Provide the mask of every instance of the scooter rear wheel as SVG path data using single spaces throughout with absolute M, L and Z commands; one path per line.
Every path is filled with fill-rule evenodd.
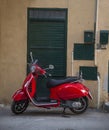
M 86 111 L 86 110 L 88 106 L 88 101 L 87 97 L 81 97 L 83 98 L 79 98 L 72 101 L 75 103 L 76 102 L 82 104 L 80 105 L 82 106 L 76 107 L 69 108 L 72 112 L 76 114 L 80 114 Z M 72 105 L 73 105 L 73 104 L 72 103 Z
M 20 114 L 24 112 L 28 106 L 29 102 L 28 100 L 23 100 L 19 101 L 13 101 L 11 107 L 11 111 L 15 114 Z

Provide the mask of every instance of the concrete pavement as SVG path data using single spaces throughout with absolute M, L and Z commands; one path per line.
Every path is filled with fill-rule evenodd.
M 10 107 L 11 106 L 2 106 L 4 107 L 0 107 L 0 130 L 109 130 L 109 113 L 105 113 L 97 110 L 95 109 L 88 109 L 85 113 L 78 115 L 76 115 L 72 113 L 68 110 L 66 112 L 67 114 L 64 118 L 62 115 L 62 108 L 54 109 L 46 110 L 48 109 L 41 109 L 33 107 L 29 107 L 23 114 L 19 115 L 15 115 L 11 112 Z

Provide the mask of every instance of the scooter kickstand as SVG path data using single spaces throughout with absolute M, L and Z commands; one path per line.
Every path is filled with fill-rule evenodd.
M 66 107 L 64 107 L 62 114 L 62 116 L 65 116 L 65 111 Z
M 68 117 L 70 116 L 66 114 L 65 111 L 67 107 L 64 107 L 62 114 L 63 117 Z

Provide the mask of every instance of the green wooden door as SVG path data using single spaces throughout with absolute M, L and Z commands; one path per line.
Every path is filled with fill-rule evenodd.
M 51 72 L 53 76 L 53 77 L 60 78 L 65 77 L 66 75 L 66 43 L 67 45 L 66 38 L 67 37 L 66 30 L 67 25 L 66 22 L 66 10 L 49 10 L 45 9 L 41 10 L 41 9 L 37 11 L 37 9 L 29 9 L 30 12 L 29 13 L 30 15 L 28 19 L 28 56 L 29 56 L 29 52 L 32 51 L 35 58 L 36 58 L 39 60 L 38 64 L 44 68 L 48 67 L 49 64 L 53 64 L 55 67 L 55 69 Z M 32 12 L 32 10 L 34 15 L 31 16 Z M 61 15 L 63 15 L 64 16 L 60 18 Z M 56 15 L 56 11 L 57 13 L 59 15 Z M 37 14 L 38 12 L 39 14 L 38 16 Z M 29 57 L 28 58 L 29 61 Z M 36 17 L 35 15 L 36 14 Z

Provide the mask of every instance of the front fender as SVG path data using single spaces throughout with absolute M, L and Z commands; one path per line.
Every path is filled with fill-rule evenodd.
M 93 99 L 93 97 L 90 91 L 89 90 L 88 96 L 92 101 Z
M 21 89 L 20 89 L 16 91 L 12 97 L 13 100 L 16 101 L 28 99 L 28 98 L 25 92 Z

